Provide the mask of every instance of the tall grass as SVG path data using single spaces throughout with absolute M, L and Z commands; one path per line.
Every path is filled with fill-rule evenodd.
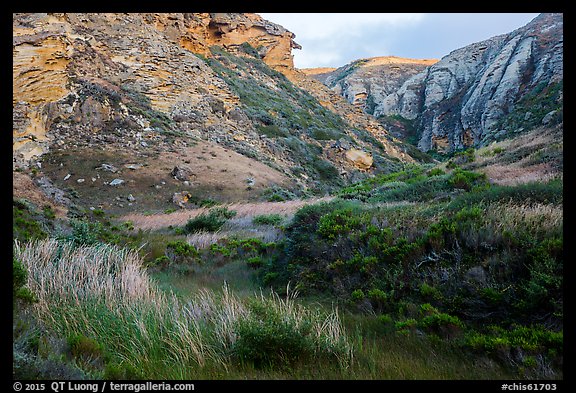
M 33 306 L 37 317 L 60 335 L 66 337 L 81 334 L 94 340 L 103 346 L 114 364 L 129 370 L 138 378 L 193 378 L 203 374 L 203 369 L 226 368 L 238 361 L 236 349 L 239 341 L 243 339 L 240 333 L 240 322 L 248 321 L 256 326 L 262 323 L 262 316 L 237 297 L 225 285 L 219 293 L 202 289 L 187 300 L 180 300 L 175 295 L 162 292 L 142 267 L 142 262 L 136 252 L 104 244 L 75 247 L 69 243 L 48 239 L 23 245 L 16 241 L 14 245 L 15 256 L 28 270 L 28 285 L 39 301 Z M 261 306 L 271 310 L 293 326 L 310 326 L 310 336 L 316 356 L 336 357 L 344 367 L 351 361 L 351 347 L 347 340 L 336 311 L 327 314 L 311 311 L 295 303 L 293 293 L 284 299 L 276 295 L 267 296 L 261 295 L 255 299 Z M 251 348 L 255 351 L 265 351 L 267 348 Z

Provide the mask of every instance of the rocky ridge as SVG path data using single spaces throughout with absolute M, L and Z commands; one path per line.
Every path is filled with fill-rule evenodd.
M 406 81 L 396 92 L 377 102 L 373 114 L 378 117 L 398 115 L 413 122 L 419 133 L 418 146 L 423 152 L 431 149 L 447 152 L 471 146 L 478 146 L 512 133 L 525 131 L 520 122 L 506 122 L 512 117 L 535 118 L 534 125 L 539 125 L 547 114 L 557 114 L 555 121 L 561 121 L 563 66 L 563 14 L 541 14 L 527 25 L 508 34 L 501 35 L 455 50 L 430 67 Z M 553 102 L 538 103 L 536 108 L 521 103 L 536 96 Z
M 337 69 L 317 69 L 303 70 L 310 76 L 322 82 L 338 94 L 346 98 L 346 100 L 366 113 L 373 115 L 376 105 L 398 90 L 407 79 L 438 61 L 434 59 L 411 59 L 392 56 L 384 56 L 357 60 Z
M 358 60 L 337 69 L 308 69 L 302 71 L 324 84 L 361 110 L 376 117 L 391 134 L 415 144 L 423 151 L 435 150 L 444 153 L 472 146 L 479 146 L 524 132 L 542 125 L 555 125 L 562 121 L 563 41 L 563 14 L 542 14 L 526 25 L 508 34 L 501 35 L 455 50 L 438 61 L 382 57 Z

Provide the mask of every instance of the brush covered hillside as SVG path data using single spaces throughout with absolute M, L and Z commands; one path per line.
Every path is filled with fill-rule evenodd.
M 253 14 L 15 14 L 13 18 L 14 131 L 13 210 L 13 379 L 102 380 L 298 379 L 315 380 L 563 380 L 563 121 L 531 127 L 526 120 L 526 132 L 503 136 L 500 140 L 431 157 L 394 137 L 375 119 L 318 81 L 293 68 L 290 49 L 297 47 L 292 33 Z M 548 101 L 536 94 L 528 104 L 537 109 Z

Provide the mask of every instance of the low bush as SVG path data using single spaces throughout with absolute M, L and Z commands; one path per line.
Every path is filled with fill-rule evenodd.
M 252 300 L 247 303 L 248 313 L 247 317 L 238 320 L 237 327 L 238 338 L 232 346 L 232 352 L 241 362 L 248 362 L 259 368 L 290 367 L 297 363 L 302 363 L 323 358 L 337 360 L 343 365 L 349 364 L 350 346 L 344 338 L 336 314 L 331 314 L 327 319 L 322 315 L 316 312 L 312 312 L 292 302 L 289 297 L 284 301 L 277 296 L 266 299 L 262 298 Z M 321 323 L 329 323 L 332 328 L 338 328 L 330 334 L 322 327 Z
M 183 229 L 186 234 L 202 232 L 202 231 L 215 232 L 219 230 L 226 221 L 226 220 L 235 216 L 237 212 L 221 207 L 217 207 L 209 210 L 209 211 L 189 220 L 185 225 Z
M 257 225 L 272 225 L 276 226 L 282 223 L 284 219 L 281 215 L 277 214 L 267 214 L 265 215 L 258 215 L 254 216 L 252 222 Z

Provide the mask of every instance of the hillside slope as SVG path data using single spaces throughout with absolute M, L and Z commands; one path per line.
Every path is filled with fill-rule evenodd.
M 298 47 L 291 32 L 254 14 L 13 14 L 13 137 L 14 169 L 24 171 L 35 170 L 36 182 L 75 192 L 78 200 L 93 199 L 92 204 L 136 208 L 138 202 L 129 204 L 110 199 L 132 195 L 138 201 L 145 188 L 159 186 L 156 208 L 170 203 L 174 193 L 190 192 L 200 198 L 258 198 L 271 189 L 282 188 L 299 193 L 322 193 L 334 187 L 378 172 L 391 170 L 398 162 L 414 160 L 400 142 L 389 136 L 383 127 L 343 102 L 332 104 L 335 98 L 318 87 L 310 93 L 302 88 L 304 75 L 293 68 L 291 50 Z M 226 165 L 216 174 L 211 165 L 201 167 L 193 146 L 202 146 L 201 150 L 229 149 L 255 162 L 252 173 L 226 170 Z M 215 177 L 224 184 L 240 183 L 249 193 L 227 193 L 206 179 Z M 102 180 L 95 172 L 103 163 L 120 169 L 109 179 Z M 125 181 L 117 187 L 108 185 L 115 177 Z M 175 168 L 187 173 L 179 178 L 170 172 Z M 127 171 L 123 166 L 132 164 L 139 168 Z M 145 168 L 155 168 L 163 173 L 152 173 Z

